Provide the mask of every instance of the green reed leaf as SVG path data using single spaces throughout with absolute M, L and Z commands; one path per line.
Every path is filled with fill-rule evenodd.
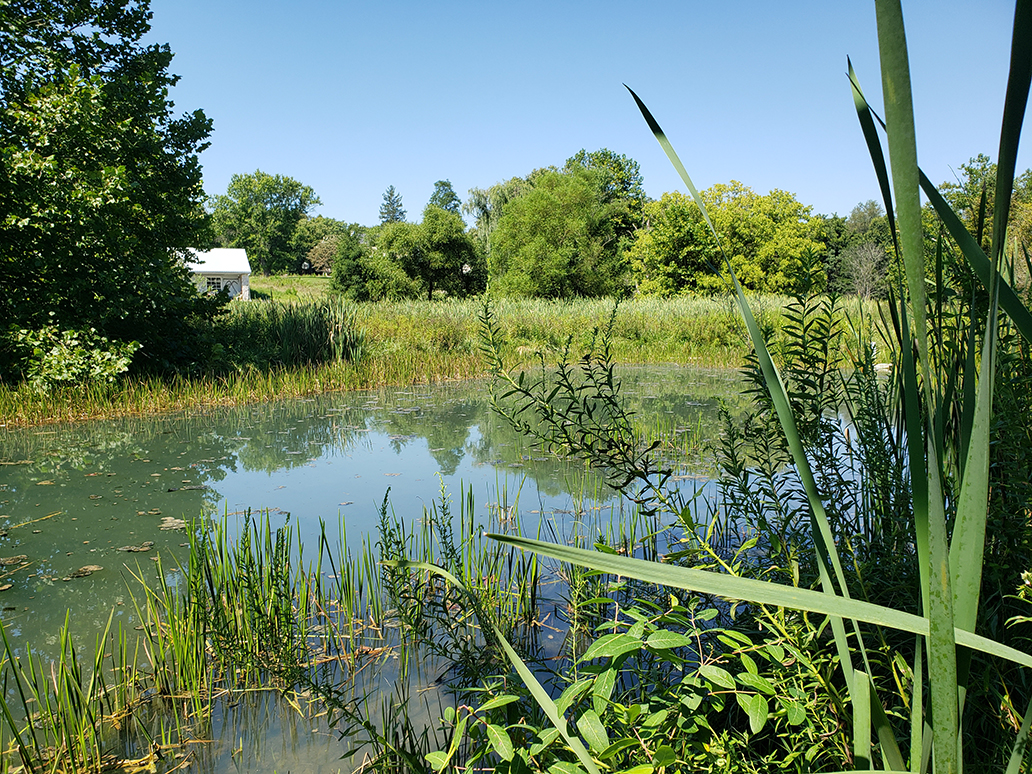
M 646 106 L 630 88 L 626 86 L 660 145 L 690 191 L 708 225 L 718 247 L 723 255 L 728 274 L 733 284 L 739 309 L 750 335 L 764 379 L 810 505 L 812 533 L 822 587 L 828 592 L 848 598 L 849 594 L 844 571 L 836 549 L 830 525 L 800 437 L 784 384 L 767 348 L 765 341 L 718 234 L 712 224 L 705 204 L 672 146 L 658 123 Z M 832 614 L 831 622 L 835 643 L 848 688 L 852 691 L 852 651 L 847 640 L 843 620 Z M 859 629 L 854 623 L 855 647 L 866 663 L 867 655 Z M 830 576 L 829 565 L 835 573 L 835 580 Z
M 929 619 L 898 610 L 833 594 L 720 573 L 593 551 L 511 535 L 489 533 L 487 537 L 519 548 L 606 573 L 656 584 L 756 604 L 771 605 L 854 620 L 925 636 L 929 634 Z M 957 644 L 1032 668 L 1032 655 L 968 631 L 955 629 L 953 635 Z
M 997 167 L 992 246 L 992 258 L 997 266 L 1002 253 L 1007 230 L 1007 218 L 1010 208 L 1019 141 L 1032 78 L 1032 3 L 1027 0 L 1019 0 L 1016 4 L 1008 82 L 1005 100 Z
M 920 175 L 918 167 L 909 64 L 902 10 L 899 0 L 876 0 L 876 14 L 890 160 L 905 267 L 918 347 L 918 362 L 925 369 L 924 391 L 929 412 L 936 404 L 932 397 L 927 338 L 927 302 L 920 200 Z M 949 552 L 939 472 L 940 449 L 936 448 L 931 428 L 926 428 L 925 461 L 910 470 L 912 478 L 928 476 L 928 538 L 930 571 L 928 575 L 929 665 L 931 673 L 931 698 L 936 769 L 941 773 L 952 774 L 958 770 L 959 723 L 957 693 L 957 669 L 953 619 L 953 599 L 950 587 Z

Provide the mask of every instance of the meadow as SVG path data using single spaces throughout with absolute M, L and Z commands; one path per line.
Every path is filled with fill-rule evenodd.
M 0 384 L 0 426 L 17 426 L 174 411 L 204 406 L 241 404 L 327 392 L 481 377 L 486 373 L 481 353 L 479 317 L 484 305 L 480 299 L 351 304 L 329 297 L 327 281 L 322 277 L 255 278 L 251 287 L 270 299 L 233 303 L 206 333 L 211 349 L 205 360 L 189 373 L 125 377 L 112 384 L 101 383 L 42 391 L 23 385 Z M 613 357 L 622 363 L 682 363 L 733 368 L 742 365 L 748 340 L 728 298 L 680 298 L 622 301 L 617 309 L 612 339 Z M 534 363 L 540 352 L 549 363 L 558 360 L 569 341 L 574 350 L 587 346 L 593 333 L 614 313 L 615 301 L 602 299 L 569 301 L 503 300 L 495 304 L 495 316 L 507 335 L 506 355 L 514 365 Z M 763 323 L 773 335 L 779 327 L 783 297 L 759 297 L 754 301 Z

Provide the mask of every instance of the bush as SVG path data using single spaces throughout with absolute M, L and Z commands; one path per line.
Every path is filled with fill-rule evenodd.
M 36 330 L 10 326 L 5 349 L 9 353 L 10 366 L 15 376 L 25 379 L 35 391 L 47 392 L 66 387 L 84 387 L 93 385 L 114 383 L 120 375 L 127 371 L 134 355 L 141 347 L 138 341 L 123 342 L 110 340 L 98 334 L 96 328 L 62 330 L 55 326 L 49 326 Z

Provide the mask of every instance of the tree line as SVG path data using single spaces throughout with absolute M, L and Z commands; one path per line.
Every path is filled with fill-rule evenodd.
M 228 299 L 196 292 L 186 265 L 188 248 L 245 247 L 256 272 L 333 272 L 333 288 L 350 299 L 434 298 L 490 291 L 510 296 L 557 298 L 642 295 L 667 296 L 721 291 L 723 256 L 716 254 L 695 202 L 674 192 L 651 201 L 645 194 L 638 162 L 607 149 L 577 152 L 562 165 L 541 168 L 458 197 L 448 180 L 440 180 L 418 218 L 411 220 L 395 187 L 384 192 L 379 223 L 368 226 L 313 214 L 321 202 L 312 188 L 288 177 L 258 172 L 234 176 L 224 194 L 208 198 L 203 190 L 199 157 L 211 137 L 211 121 L 199 110 L 177 116 L 167 94 L 176 81 L 169 46 L 146 43 L 150 14 L 147 0 L 12 0 L 0 4 L 0 288 L 0 379 L 18 379 L 50 354 L 60 377 L 75 372 L 110 381 L 130 361 L 137 370 L 190 372 L 213 346 L 209 332 Z M 882 296 L 897 273 L 890 217 L 874 202 L 860 203 L 847 217 L 820 215 L 785 190 L 760 194 L 733 180 L 701 192 L 744 286 L 760 292 L 792 293 L 802 266 L 816 267 L 818 285 L 830 291 Z M 960 166 L 955 181 L 942 185 L 943 192 L 983 243 L 992 234 L 995 163 L 981 155 Z M 1026 171 L 1015 183 L 1012 237 L 1026 247 L 1032 240 L 1032 174 Z M 930 257 L 950 248 L 930 210 L 925 221 Z
M 745 288 L 759 292 L 789 294 L 798 290 L 806 264 L 808 281 L 827 292 L 884 298 L 900 270 L 893 262 L 893 236 L 889 218 L 877 201 L 862 201 L 846 216 L 816 214 L 791 193 L 776 189 L 761 195 L 738 181 L 715 185 L 701 193 L 728 254 L 719 253 L 694 199 L 674 191 L 651 201 L 644 192 L 638 163 L 629 157 L 604 149 L 575 153 L 563 166 L 541 168 L 484 189 L 472 188 L 463 203 L 448 180 L 439 180 L 418 222 L 408 222 L 400 193 L 391 185 L 383 195 L 379 224 L 368 227 L 308 214 L 319 201 L 311 189 L 291 179 L 261 173 L 235 176 L 226 195 L 213 198 L 211 208 L 217 239 L 226 246 L 246 247 L 257 270 L 269 273 L 290 271 L 332 273 L 334 289 L 352 299 L 366 301 L 420 297 L 463 296 L 486 290 L 503 296 L 552 298 L 710 294 L 728 290 L 723 265 L 728 260 Z M 991 233 L 992 212 L 981 205 L 983 188 L 992 192 L 996 166 L 983 154 L 960 166 L 957 182 L 943 184 L 942 191 L 978 235 Z M 1032 216 L 1032 173 L 1026 172 L 1015 183 L 1015 236 L 1027 244 Z M 936 219 L 928 212 L 928 242 L 936 240 Z

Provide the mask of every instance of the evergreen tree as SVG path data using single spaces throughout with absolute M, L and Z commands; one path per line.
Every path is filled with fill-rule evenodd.
M 383 224 L 405 221 L 406 212 L 402 205 L 402 199 L 395 189 L 392 184 L 383 195 L 383 202 L 379 211 L 381 224 Z

